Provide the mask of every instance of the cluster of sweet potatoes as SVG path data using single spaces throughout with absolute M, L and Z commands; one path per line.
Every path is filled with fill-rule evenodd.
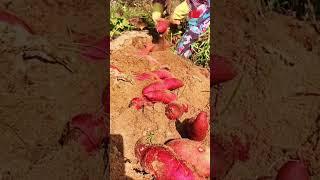
M 210 177 L 210 148 L 206 146 L 200 142 L 184 138 L 178 139 L 171 140 L 162 145 L 158 144 L 151 144 L 147 143 L 141 139 L 136 143 L 135 150 L 135 154 L 144 170 L 149 173 L 153 175 L 156 179 L 189 180 L 194 180 L 205 179 Z
M 153 175 L 157 179 L 170 179 L 174 180 L 185 179 L 207 179 L 210 175 L 210 147 L 205 145 L 202 141 L 206 138 L 209 129 L 209 125 L 207 113 L 202 111 L 196 117 L 187 119 L 183 126 L 188 135 L 184 138 L 171 140 L 163 144 L 149 144 L 145 138 L 141 138 L 136 144 L 135 149 L 135 154 L 144 170 Z M 141 92 L 141 96 L 133 98 L 129 103 L 129 107 L 139 110 L 156 103 L 160 103 L 165 105 L 165 114 L 168 119 L 174 121 L 181 118 L 184 113 L 188 112 L 189 106 L 188 104 L 182 104 L 177 101 L 177 96 L 174 91 L 184 86 L 184 83 L 180 80 L 172 75 L 167 69 L 159 69 L 157 70 L 136 75 L 136 80 L 140 81 L 151 80 L 152 82 L 143 88 Z
M 238 74 L 236 70 L 231 61 L 221 56 L 214 54 L 212 57 L 210 67 L 211 76 L 210 77 L 210 82 L 211 86 L 229 81 L 235 78 L 237 75 Z
M 135 150 L 135 154 L 144 170 L 153 175 L 157 179 L 173 179 L 171 180 L 186 179 L 194 180 L 201 179 L 207 179 L 210 175 L 210 148 L 202 142 L 207 136 L 209 128 L 209 123 L 207 113 L 202 111 L 195 117 L 187 119 L 183 125 L 183 128 L 186 133 L 186 137 L 169 141 L 164 144 L 148 144 L 145 139 L 141 138 L 136 144 Z M 165 114 L 168 119 L 173 121 L 181 118 L 183 113 L 188 112 L 189 106 L 186 104 L 181 104 L 177 102 L 177 96 L 170 91 L 180 88 L 184 85 L 182 81 L 174 77 L 169 71 L 162 69 L 148 73 L 143 73 L 136 76 L 137 80 L 155 79 L 156 81 L 143 88 L 142 93 L 142 97 L 137 97 L 130 101 L 130 106 L 140 110 L 144 106 L 159 102 L 165 104 Z
M 101 101 L 103 110 L 104 113 L 99 115 L 91 113 L 81 113 L 75 116 L 66 124 L 59 142 L 63 146 L 71 141 L 75 141 L 79 143 L 89 155 L 92 155 L 102 148 L 106 148 L 108 142 L 109 132 L 108 126 L 109 122 L 107 119 L 107 115 L 110 111 L 110 106 L 109 102 L 110 98 L 109 93 L 109 83 L 105 88 L 102 93 L 102 97 Z
M 148 73 L 143 73 L 136 76 L 136 79 L 141 81 L 146 80 L 150 80 L 154 79 L 156 81 L 143 88 L 141 97 L 137 97 L 133 98 L 129 104 L 129 107 L 133 107 L 138 110 L 144 107 L 144 106 L 151 105 L 155 103 L 159 103 L 168 104 L 166 114 L 168 118 L 174 120 L 181 117 L 182 113 L 188 111 L 187 105 L 180 105 L 175 102 L 177 99 L 177 95 L 172 91 L 182 87 L 184 85 L 182 81 L 174 77 L 168 70 L 164 69 L 160 69 L 158 70 L 152 71 Z

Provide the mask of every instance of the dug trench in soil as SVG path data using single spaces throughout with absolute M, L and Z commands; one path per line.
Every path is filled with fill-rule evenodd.
M 52 51 L 53 55 L 69 59 L 68 67 L 72 68 L 72 73 L 58 63 L 48 63 L 36 58 L 24 59 L 22 55 L 23 49 L 16 48 L 11 40 L 6 43 L 1 42 L 0 72 L 0 135 L 0 179 L 22 179 L 26 180 L 39 179 L 57 180 L 62 179 L 76 180 L 81 179 L 103 179 L 104 173 L 103 150 L 97 152 L 96 156 L 89 156 L 81 145 L 74 141 L 62 146 L 58 142 L 65 126 L 76 114 L 89 113 L 99 114 L 101 110 L 101 96 L 106 80 L 106 64 L 105 60 L 93 62 L 88 61 L 72 50 L 61 49 Z M 105 6 L 104 1 L 82 1 L 78 4 L 73 1 L 31 1 L 11 1 L 7 4 L 2 1 L 0 5 L 0 11 L 4 10 L 16 15 L 30 25 L 37 37 L 54 42 L 70 43 L 73 36 L 71 32 L 87 34 L 99 38 L 105 34 Z M 6 38 L 1 30 L 0 39 Z M 1 16 L 1 29 L 3 24 Z
M 201 111 L 210 112 L 209 100 L 210 98 L 210 79 L 208 70 L 197 66 L 191 62 L 176 55 L 170 50 L 156 51 L 149 54 L 152 58 L 157 60 L 158 63 L 153 63 L 143 56 L 139 56 L 138 52 L 147 44 L 152 42 L 151 37 L 145 32 L 131 31 L 133 32 L 126 32 L 115 40 L 111 41 L 111 59 L 110 63 L 112 67 L 110 70 L 111 75 L 110 80 L 110 106 L 111 110 L 110 115 L 110 130 L 111 136 L 110 151 L 110 162 L 112 165 L 110 172 L 111 179 L 116 178 L 125 179 L 123 178 L 142 179 L 152 179 L 151 175 L 144 172 L 136 158 L 134 152 L 136 142 L 142 137 L 149 136 L 152 143 L 159 144 L 163 144 L 170 139 L 182 138 L 176 128 L 176 122 L 168 119 L 165 114 L 165 105 L 161 103 L 156 103 L 151 106 L 146 106 L 142 109 L 138 110 L 129 106 L 130 102 L 133 98 L 141 96 L 142 89 L 154 81 L 153 79 L 142 81 L 135 80 L 135 75 L 165 68 L 175 77 L 183 82 L 185 86 L 173 91 L 178 97 L 178 102 L 182 104 L 187 103 L 189 106 L 188 112 L 183 114 L 179 121 L 183 121 L 188 118 L 196 116 Z M 205 145 L 209 145 L 210 139 L 208 134 L 204 141 Z M 120 138 L 112 138 L 113 134 Z
M 226 180 L 255 180 L 259 177 L 266 176 L 275 176 L 282 165 L 290 159 L 296 159 L 296 152 L 300 151 L 304 159 L 310 162 L 309 167 L 311 180 L 320 180 L 320 162 L 318 158 L 320 150 L 319 141 L 320 85 L 320 60 L 320 36 L 308 22 L 300 21 L 294 18 L 267 11 L 259 17 L 256 2 L 238 0 L 234 1 L 217 1 L 214 6 L 215 11 L 214 16 L 214 48 L 217 54 L 224 56 L 233 61 L 239 71 L 238 76 L 234 79 L 222 85 L 220 91 L 213 91 L 218 93 L 217 110 L 214 133 L 225 139 L 231 139 L 231 134 L 243 137 L 248 136 L 251 144 L 249 152 L 249 159 L 245 162 L 239 161 L 228 167 L 228 171 L 222 179 Z M 214 95 L 212 101 L 215 102 Z

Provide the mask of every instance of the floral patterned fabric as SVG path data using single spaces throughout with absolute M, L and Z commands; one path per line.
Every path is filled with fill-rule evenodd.
M 188 27 L 184 34 L 183 34 L 182 38 L 179 42 L 177 48 L 177 53 L 182 56 L 189 59 L 192 54 L 191 48 L 191 44 L 195 42 L 202 34 L 206 32 L 206 31 L 210 25 L 210 6 L 205 4 L 202 4 L 195 9 L 190 12 L 188 22 Z

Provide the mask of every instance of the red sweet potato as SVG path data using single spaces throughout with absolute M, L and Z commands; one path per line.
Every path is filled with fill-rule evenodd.
M 152 103 L 145 98 L 143 97 L 135 97 L 137 98 L 133 98 L 130 102 L 129 104 L 129 108 L 132 107 L 133 107 L 138 110 L 139 110 L 144 107 L 147 106 L 151 105 Z
M 142 73 L 135 76 L 136 79 L 140 81 L 148 80 L 153 78 L 160 79 L 164 79 L 171 78 L 173 77 L 170 72 L 164 69 L 158 69 L 160 70 L 156 70 L 149 73 Z
M 143 46 L 146 46 L 144 48 L 139 50 L 138 53 L 139 56 L 145 56 L 149 55 L 150 52 L 152 52 L 155 46 L 155 45 L 151 43 Z
M 237 74 L 237 72 L 231 61 L 228 60 L 223 57 L 217 55 L 213 55 L 211 62 L 210 73 L 211 71 L 210 81 L 211 85 L 214 85 L 222 83 L 233 79 Z
M 118 66 L 112 65 L 110 63 L 110 70 L 113 69 L 111 70 L 115 70 L 121 73 L 124 71 L 120 70 L 120 68 L 116 67 Z
M 222 180 L 233 166 L 235 162 L 235 157 L 234 159 L 232 148 L 231 150 L 232 145 L 229 141 L 225 141 L 219 136 L 213 136 L 212 138 L 211 136 L 210 148 L 213 153 L 212 154 L 211 163 L 213 164 L 211 167 L 211 172 L 216 179 L 218 180 Z
M 4 23 L 14 26 L 18 26 L 22 28 L 27 32 L 30 34 L 34 34 L 33 30 L 32 29 L 25 21 L 10 13 L 5 11 L 0 10 L 0 23 Z
M 165 111 L 165 115 L 166 115 L 168 119 L 172 120 L 176 120 L 180 118 L 181 117 L 183 113 L 188 112 L 188 106 L 185 104 L 179 105 L 181 104 L 174 103 L 170 103 L 166 106 Z
M 277 175 L 276 180 L 310 180 L 310 177 L 307 165 L 301 160 L 291 160 L 286 163 L 278 170 L 278 174 Z
M 142 91 L 143 95 L 144 95 L 151 92 L 156 91 L 162 91 L 167 90 L 166 87 L 162 81 L 158 81 L 160 82 L 156 82 L 152 83 L 144 88 L 143 89 Z
M 209 127 L 209 123 L 207 115 L 207 113 L 203 111 L 202 111 L 196 116 L 198 117 L 189 119 L 186 125 L 186 129 L 188 136 L 188 138 L 196 141 L 200 141 L 204 140 L 207 134 Z
M 171 93 L 164 91 L 150 91 L 152 92 L 145 93 L 144 96 L 150 101 L 155 103 L 156 102 L 163 102 L 161 103 L 167 104 L 176 100 L 177 99 L 177 95 L 173 93 Z
M 243 143 L 239 137 L 235 135 L 233 135 L 231 136 L 232 140 L 231 140 L 233 152 L 236 159 L 241 161 L 245 161 L 249 159 L 249 155 L 250 145 L 249 141 L 245 142 L 247 143 Z
M 97 117 L 93 114 L 85 113 L 86 114 L 81 114 L 77 115 L 71 119 L 71 121 L 67 123 L 67 125 L 64 130 L 64 133 L 59 141 L 61 145 L 65 145 L 67 139 L 67 141 L 71 139 L 76 141 L 80 143 L 87 153 L 92 154 L 96 152 L 100 149 L 102 148 L 102 144 L 104 139 L 107 137 L 108 133 L 107 129 L 107 125 L 106 125 L 103 117 Z
M 158 33 L 162 33 L 166 32 L 168 28 L 170 23 L 169 22 L 168 20 L 159 20 L 156 25 L 156 29 Z
M 166 78 L 168 79 L 164 79 L 163 82 L 164 85 L 167 90 L 174 90 L 179 88 L 183 86 L 184 85 L 182 81 L 178 79 L 174 78 Z
M 182 81 L 178 79 L 174 78 L 168 78 L 161 81 L 160 81 L 152 83 L 144 88 L 142 91 L 143 95 L 144 94 L 154 91 L 174 90 L 183 86 L 184 85 Z
M 177 155 L 178 157 L 187 162 L 191 164 L 200 176 L 207 177 L 211 176 L 210 175 L 210 148 L 206 146 L 199 142 L 190 140 L 188 139 L 174 139 L 176 140 L 169 141 L 166 145 L 173 149 L 173 150 Z
M 168 71 L 164 69 L 160 69 L 158 70 L 152 71 L 152 73 L 156 75 L 158 78 L 163 79 L 172 78 L 173 77 L 171 73 Z
M 93 60 L 106 60 L 108 57 L 108 52 L 110 40 L 108 36 L 102 38 L 102 39 L 88 47 L 85 48 L 83 52 L 82 50 L 82 55 L 88 59 Z
M 137 144 L 135 148 L 136 155 L 139 160 L 141 165 L 145 171 L 153 175 L 158 180 L 198 180 L 203 179 L 196 173 L 192 167 L 188 165 L 183 161 L 177 158 L 176 154 L 172 150 L 165 146 L 159 145 L 155 145 Z
M 142 73 L 140 74 L 139 74 L 135 76 L 136 80 L 142 81 L 146 80 L 151 79 L 154 77 L 151 73 Z
M 249 142 L 245 143 L 241 142 L 239 137 L 235 136 L 232 136 L 231 141 L 224 139 L 220 136 L 219 135 L 215 135 L 211 137 L 210 148 L 213 152 L 213 164 L 212 168 L 213 168 L 211 172 L 212 172 L 215 178 L 216 176 L 218 180 L 223 179 L 224 177 L 229 171 L 232 167 L 236 161 L 240 160 L 241 161 L 246 161 L 249 157 Z

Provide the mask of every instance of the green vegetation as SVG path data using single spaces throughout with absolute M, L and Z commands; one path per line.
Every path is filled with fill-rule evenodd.
M 143 8 L 139 2 L 139 6 L 131 2 L 130 4 L 126 2 L 122 1 L 111 1 L 111 6 L 110 23 L 111 27 L 110 32 L 110 37 L 115 38 L 123 33 L 121 32 L 134 30 L 137 27 L 135 27 L 129 23 L 130 18 L 139 17 L 146 23 L 148 29 L 154 28 L 154 24 L 151 17 L 151 13 L 150 9 Z M 191 60 L 197 65 L 205 67 L 209 67 L 210 61 L 210 28 L 199 40 L 192 45 L 192 49 L 193 53 Z M 182 22 L 183 25 L 176 29 L 172 29 L 169 35 L 169 39 L 174 46 L 172 50 L 175 51 L 176 45 L 186 28 L 186 22 Z
M 205 67 L 209 67 L 210 63 L 210 27 L 205 34 L 196 42 L 191 46 L 193 53 L 192 57 L 191 58 L 195 64 L 200 65 Z
M 111 1 L 110 23 L 111 27 L 110 32 L 110 37 L 113 38 L 121 34 L 122 32 L 127 31 L 133 30 L 135 27 L 129 23 L 129 19 L 135 17 L 139 17 L 143 19 L 150 19 L 151 14 L 142 9 L 137 7 L 132 7 L 128 5 L 128 4 L 121 1 L 113 1 L 112 3 Z

